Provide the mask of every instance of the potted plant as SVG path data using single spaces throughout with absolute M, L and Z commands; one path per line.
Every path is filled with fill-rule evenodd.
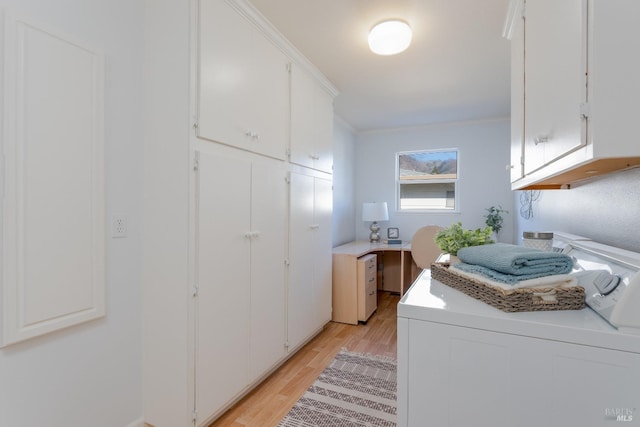
M 502 227 L 503 222 L 504 220 L 502 216 L 503 213 L 510 213 L 506 210 L 505 210 L 499 205 L 499 207 L 493 206 L 485 210 L 489 213 L 484 217 L 486 218 L 485 223 L 489 227 L 495 232 L 497 236 Z
M 459 249 L 464 247 L 488 244 L 494 242 L 491 238 L 492 230 L 489 226 L 483 229 L 478 228 L 474 230 L 464 229 L 461 222 L 457 222 L 437 233 L 435 237 L 435 241 L 437 245 L 442 251 L 451 255 L 456 256 Z

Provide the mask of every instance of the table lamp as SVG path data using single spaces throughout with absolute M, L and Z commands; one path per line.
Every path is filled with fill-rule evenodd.
M 386 221 L 389 219 L 388 215 L 387 202 L 364 202 L 362 210 L 362 221 L 372 221 L 370 228 L 371 231 L 370 236 L 370 242 L 375 243 L 380 242 L 380 237 L 378 233 L 381 227 L 377 223 L 377 221 Z

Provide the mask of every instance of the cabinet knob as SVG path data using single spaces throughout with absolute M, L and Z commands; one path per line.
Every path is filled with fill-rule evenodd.
M 258 139 L 259 141 L 260 135 L 256 132 L 254 132 L 250 130 L 246 130 L 244 134 L 248 137 L 254 139 Z
M 541 136 L 539 136 L 534 139 L 534 144 L 537 145 L 543 143 L 545 143 L 549 141 L 549 137 L 545 135 Z

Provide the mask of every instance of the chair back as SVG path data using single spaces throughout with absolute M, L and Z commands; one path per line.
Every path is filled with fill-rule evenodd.
M 419 268 L 426 269 L 430 268 L 431 264 L 435 261 L 442 252 L 436 244 L 434 239 L 437 233 L 442 230 L 442 227 L 430 225 L 429 226 L 425 226 L 416 231 L 411 241 L 411 254 L 416 264 Z

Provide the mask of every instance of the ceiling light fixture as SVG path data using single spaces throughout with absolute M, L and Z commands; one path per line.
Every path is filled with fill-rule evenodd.
M 371 51 L 379 55 L 393 55 L 401 52 L 407 49 L 411 42 L 412 36 L 412 32 L 408 23 L 401 20 L 387 20 L 375 25 L 369 32 L 368 40 Z

